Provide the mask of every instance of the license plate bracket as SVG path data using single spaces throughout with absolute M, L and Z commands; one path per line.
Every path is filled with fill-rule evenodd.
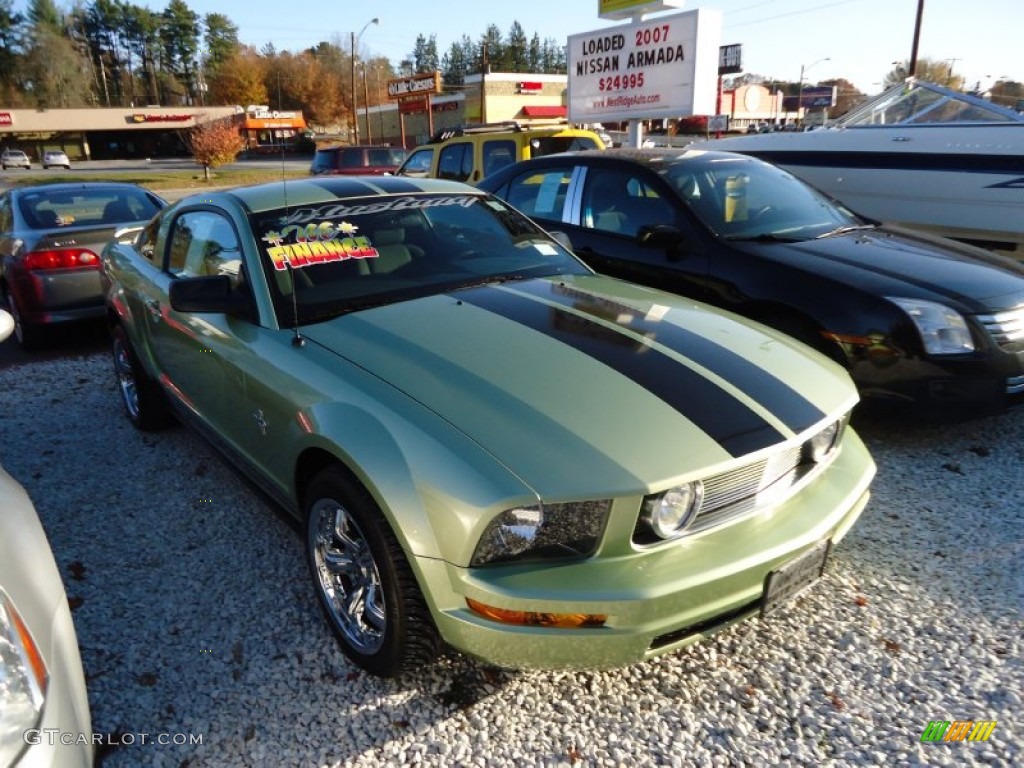
M 765 578 L 760 614 L 762 618 L 773 612 L 781 605 L 790 601 L 817 581 L 824 572 L 832 547 L 831 539 L 825 539 L 804 553 L 768 573 Z

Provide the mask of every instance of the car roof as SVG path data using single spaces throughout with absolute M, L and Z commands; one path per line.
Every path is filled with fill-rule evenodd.
M 493 174 L 489 175 L 478 184 L 481 188 L 493 189 L 499 179 L 503 180 L 526 169 L 556 165 L 565 158 L 582 159 L 593 165 L 610 165 L 630 163 L 648 167 L 656 170 L 660 167 L 693 158 L 725 159 L 757 162 L 755 158 L 737 153 L 718 150 L 707 150 L 694 147 L 659 147 L 657 148 L 617 148 L 580 150 L 546 155 L 519 162 L 501 169 Z
M 378 150 L 382 149 L 400 151 L 405 151 L 403 147 L 383 144 L 376 145 L 337 145 L 317 148 L 316 152 L 358 151 L 369 150 Z
M 253 213 L 280 209 L 285 206 L 307 205 L 368 196 L 428 193 L 484 195 L 483 191 L 462 183 L 446 180 L 379 175 L 369 176 L 354 175 L 350 176 L 318 176 L 309 178 L 283 180 L 229 189 L 211 195 L 208 191 L 181 199 L 181 205 L 213 201 L 225 202 L 232 198 Z
M 72 192 L 78 190 L 90 190 L 105 189 L 110 191 L 125 190 L 140 190 L 146 192 L 150 191 L 138 185 L 125 182 L 117 182 L 98 181 L 94 182 L 60 182 L 33 184 L 11 188 L 10 192 L 20 194 L 36 194 L 50 192 Z

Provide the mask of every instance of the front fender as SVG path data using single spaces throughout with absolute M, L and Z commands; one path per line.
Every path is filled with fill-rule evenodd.
M 537 503 L 537 494 L 524 482 L 473 441 L 433 413 L 412 401 L 406 414 L 388 410 L 373 412 L 352 403 L 324 402 L 300 413 L 296 421 L 306 430 L 300 441 L 292 481 L 291 495 L 301 508 L 306 483 L 332 458 L 343 464 L 374 498 L 405 551 L 412 556 L 441 559 L 457 565 L 468 565 L 483 528 L 493 516 L 515 505 Z

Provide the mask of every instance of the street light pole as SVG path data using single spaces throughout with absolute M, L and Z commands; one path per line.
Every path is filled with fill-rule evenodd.
M 797 123 L 798 126 L 802 126 L 803 120 L 803 105 L 802 98 L 803 92 L 804 72 L 822 61 L 829 61 L 830 57 L 825 57 L 807 65 L 801 65 L 800 76 L 798 88 Z
M 379 23 L 379 19 L 375 17 L 368 21 L 358 33 L 351 33 L 351 68 L 350 72 L 352 103 L 351 114 L 353 126 L 353 144 L 357 145 L 360 143 L 359 138 L 359 131 L 357 107 L 356 70 L 355 66 L 356 58 L 356 44 L 366 30 L 370 25 Z

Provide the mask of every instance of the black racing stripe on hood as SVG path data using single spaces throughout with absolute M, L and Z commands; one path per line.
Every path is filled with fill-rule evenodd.
M 620 331 L 563 309 L 547 305 L 538 300 L 496 287 L 485 286 L 453 292 L 453 297 L 542 333 L 586 354 L 622 374 L 655 395 L 695 424 L 732 456 L 741 456 L 781 442 L 786 438 L 761 416 L 715 383 L 656 349 Z
M 799 433 L 823 419 L 826 414 L 787 384 L 739 355 L 707 338 L 671 323 L 648 319 L 642 312 L 624 303 L 568 285 L 547 281 L 530 281 L 515 285 L 514 290 L 522 290 L 540 298 L 556 302 L 573 310 L 597 317 L 644 336 L 694 362 L 744 390 L 751 398 L 761 403 L 795 433 Z

